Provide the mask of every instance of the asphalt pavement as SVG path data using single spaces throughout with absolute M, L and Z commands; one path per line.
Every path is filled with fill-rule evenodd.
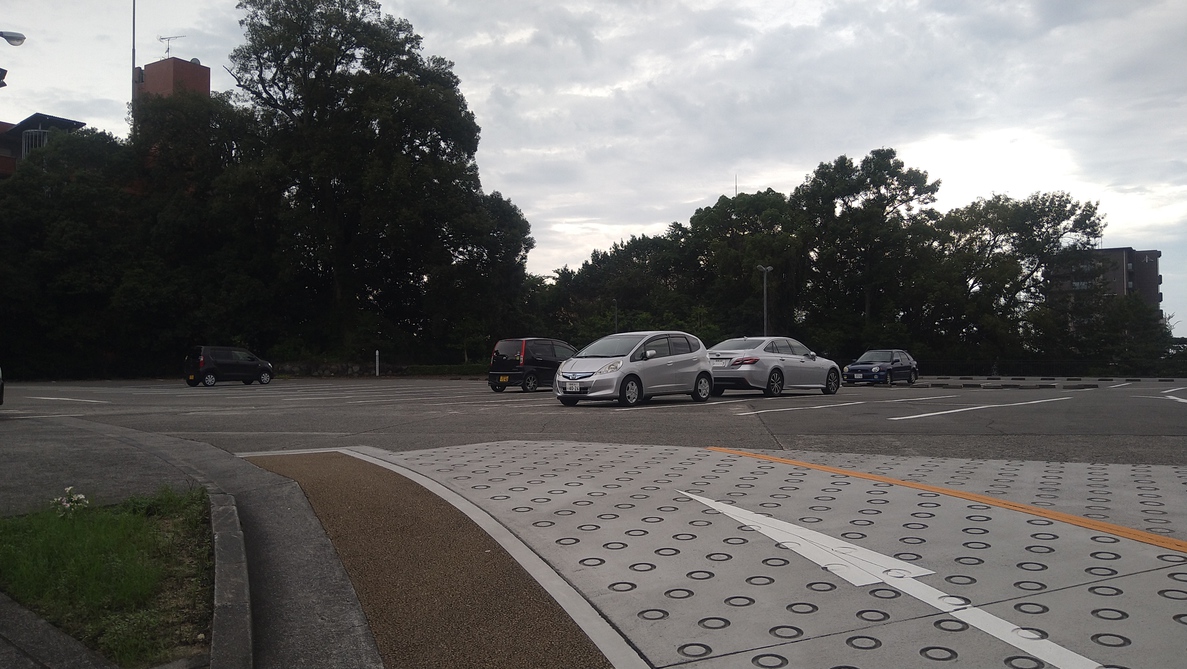
M 931 380 L 912 388 L 845 388 L 835 397 L 798 393 L 780 399 L 733 392 L 700 406 L 679 397 L 627 411 L 605 403 L 562 408 L 547 393 L 495 395 L 475 380 L 279 380 L 271 385 L 187 389 L 178 382 L 9 384 L 0 418 L 0 510 L 5 516 L 42 508 L 70 484 L 100 505 L 171 486 L 201 485 L 233 499 L 246 551 L 245 578 L 250 585 L 250 659 L 221 666 L 306 667 L 458 666 L 464 652 L 467 666 L 729 666 L 745 654 L 753 666 L 778 666 L 796 654 L 753 650 L 798 643 L 785 628 L 723 652 L 702 637 L 724 620 L 741 640 L 753 632 L 750 617 L 634 605 L 641 598 L 669 603 L 699 589 L 664 581 L 636 584 L 631 565 L 654 564 L 657 552 L 682 549 L 671 539 L 639 547 L 609 581 L 579 561 L 605 559 L 595 554 L 551 554 L 594 529 L 549 535 L 537 523 L 553 522 L 527 492 L 506 494 L 528 512 L 515 512 L 446 476 L 462 465 L 452 460 L 417 471 L 416 459 L 431 452 L 470 461 L 486 451 L 517 452 L 552 444 L 541 460 L 572 455 L 589 468 L 622 468 L 621 455 L 604 444 L 668 448 L 698 461 L 710 446 L 795 455 L 799 463 L 855 468 L 898 481 L 929 480 L 946 490 L 973 487 L 1031 508 L 1085 517 L 1104 515 L 1101 527 L 1073 529 L 1077 541 L 1092 542 L 1114 524 L 1154 537 L 1182 538 L 1187 482 L 1187 383 L 1170 380 L 1063 380 L 1033 388 L 1000 388 L 995 381 Z M 1157 546 L 1127 537 L 1126 567 L 1105 580 L 1161 570 L 1170 587 L 1152 587 L 1155 614 L 1123 612 L 1171 639 L 1182 638 L 1184 585 L 1178 543 Z M 92 655 L 65 642 L 46 644 L 54 632 L 9 603 L 0 602 L 0 667 L 105 666 Z M 1079 641 L 1093 626 L 1075 622 L 1064 647 L 1084 658 L 1101 649 L 1121 666 L 1174 666 L 1171 651 L 1142 635 L 1107 632 L 1153 651 L 1143 662 L 1121 664 L 1125 652 L 1095 641 Z M 827 637 L 869 636 L 882 645 L 914 630 L 892 610 L 883 636 L 858 634 L 834 616 L 818 634 L 797 626 L 819 650 Z M 1032 657 L 980 639 L 913 655 L 941 661 L 947 653 Z M 857 504 L 826 513 L 797 509 L 795 520 L 818 517 L 840 530 L 863 513 Z M 428 486 L 435 480 L 480 510 L 465 519 Z M 473 524 L 485 514 L 519 538 L 491 543 L 492 529 Z M 1103 585 L 1082 577 L 1049 589 L 1068 594 Z M 692 498 L 670 489 L 668 505 L 697 515 Z M 1005 620 L 1019 600 L 985 598 Z M 633 495 L 653 495 L 654 482 L 638 479 Z M 547 570 L 525 569 L 531 555 L 542 556 Z M 608 628 L 581 621 L 592 609 Z M 643 515 L 623 533 L 648 529 Z M 799 588 L 819 582 L 794 578 L 781 578 Z M 1101 500 L 1124 499 L 1124 506 L 1087 501 L 1094 494 Z M 364 459 L 390 458 L 393 471 Z M 845 656 L 855 647 L 814 651 Z M 673 626 L 647 618 L 664 611 Z M 700 472 L 706 485 L 723 475 Z M 649 451 L 633 464 L 645 468 Z

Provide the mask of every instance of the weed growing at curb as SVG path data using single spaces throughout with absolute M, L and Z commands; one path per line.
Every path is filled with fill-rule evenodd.
M 203 652 L 208 648 L 213 606 L 213 554 L 207 493 L 199 486 L 180 493 L 163 486 L 153 497 L 135 497 L 111 507 L 89 507 L 83 496 L 67 488 L 65 497 L 55 498 L 48 510 L 24 516 L 0 519 L 0 586 L 10 597 L 125 669 L 141 669 Z

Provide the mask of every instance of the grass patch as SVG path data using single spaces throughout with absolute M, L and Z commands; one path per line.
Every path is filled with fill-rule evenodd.
M 62 511 L 55 508 L 25 516 L 0 519 L 0 586 L 10 597 L 125 669 L 141 669 L 202 652 L 208 648 L 213 606 L 213 554 L 207 493 L 201 486 L 179 493 L 165 487 L 152 497 L 135 497 L 115 506 Z

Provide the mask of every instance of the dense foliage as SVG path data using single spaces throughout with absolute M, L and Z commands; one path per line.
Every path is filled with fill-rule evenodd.
M 940 183 L 903 164 L 892 149 L 876 149 L 858 163 L 845 156 L 821 165 L 787 196 L 773 190 L 722 198 L 656 237 L 631 237 L 548 279 L 525 272 L 531 226 L 517 207 L 499 193 L 483 193 L 475 160 L 480 130 L 447 60 L 421 55 L 421 41 L 408 22 L 382 15 L 375 0 L 243 0 L 245 43 L 230 55 L 238 94 L 147 96 L 136 102 L 132 132 L 125 142 L 94 130 L 55 135 L 0 185 L 0 353 L 11 378 L 176 374 L 186 347 L 195 343 L 242 344 L 277 362 L 319 358 L 365 361 L 379 348 L 387 361 L 452 363 L 484 359 L 496 338 L 529 334 L 558 336 L 580 345 L 617 329 L 681 328 L 711 343 L 728 336 L 762 332 L 764 265 L 770 331 L 798 337 L 820 352 L 844 360 L 871 346 L 907 346 L 932 371 L 985 372 L 1042 363 L 1026 371 L 1149 371 L 1172 348 L 1168 329 L 1145 303 L 1104 295 L 1100 261 L 1090 251 L 1104 224 L 1095 206 L 1061 193 L 1038 193 L 1021 201 L 998 195 L 943 214 L 932 208 Z

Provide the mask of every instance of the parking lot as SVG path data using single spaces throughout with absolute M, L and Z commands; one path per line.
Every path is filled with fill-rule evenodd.
M 846 386 L 834 397 L 806 391 L 767 399 L 757 392 L 729 392 L 702 405 L 681 396 L 658 398 L 640 407 L 624 408 L 606 402 L 586 402 L 574 407 L 562 407 L 550 392 L 495 394 L 480 380 L 387 379 L 278 380 L 267 386 L 222 383 L 212 388 L 188 388 L 179 381 L 11 384 L 6 404 L 0 407 L 0 421 L 27 420 L 43 416 L 69 416 L 209 443 L 231 452 L 366 445 L 396 451 L 504 440 L 543 439 L 704 447 L 715 446 L 953 457 L 1187 465 L 1187 381 L 1094 381 L 1096 388 L 1078 388 L 1082 383 L 1052 382 L 1039 389 L 988 389 L 911 386 Z
M 778 398 L 734 391 L 700 404 L 680 395 L 629 408 L 591 402 L 564 408 L 549 392 L 495 394 L 476 379 L 278 380 L 268 386 L 229 384 L 190 389 L 179 381 L 10 384 L 0 415 L 0 441 L 51 450 L 59 428 L 80 420 L 209 444 L 260 463 L 302 457 L 351 456 L 416 480 L 475 517 L 556 597 L 617 667 L 923 666 L 957 660 L 973 666 L 1018 668 L 1179 667 L 1187 601 L 1187 383 L 1155 380 L 1034 383 L 1027 388 L 981 388 L 946 382 L 843 388 L 838 394 L 790 393 Z M 21 486 L 58 473 L 8 467 L 22 476 Z M 0 499 L 17 483 L 0 480 Z

